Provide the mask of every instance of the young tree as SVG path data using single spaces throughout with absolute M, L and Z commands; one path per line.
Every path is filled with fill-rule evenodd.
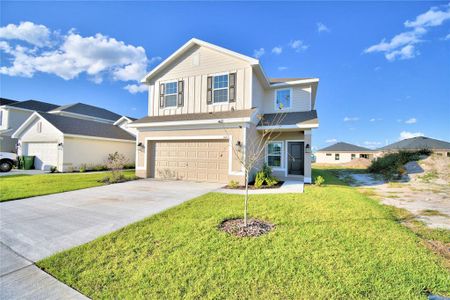
M 106 163 L 107 168 L 111 170 L 111 180 L 112 182 L 116 182 L 120 180 L 123 176 L 122 170 L 124 167 L 127 162 L 128 164 L 128 159 L 122 154 L 121 154 L 116 151 L 116 152 L 109 154 Z
M 255 169 L 262 160 L 268 143 L 278 137 L 280 133 L 277 129 L 280 125 L 285 117 L 285 113 L 276 113 L 269 119 L 265 120 L 263 115 L 258 115 L 259 123 L 268 128 L 263 130 L 262 130 L 253 137 L 247 138 L 247 141 L 243 141 L 238 144 L 232 144 L 231 146 L 234 158 L 236 159 L 244 170 L 245 184 L 244 211 L 244 226 L 247 226 L 248 222 L 248 198 L 249 200 L 248 189 L 249 178 L 253 169 Z M 232 135 L 224 125 L 224 130 L 228 136 Z M 219 123 L 223 124 L 223 119 Z

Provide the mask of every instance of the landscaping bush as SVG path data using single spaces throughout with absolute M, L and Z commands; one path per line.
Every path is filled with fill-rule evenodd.
M 79 172 L 82 173 L 86 172 L 87 171 L 87 167 L 86 164 L 82 164 L 79 169 Z
M 264 164 L 261 170 L 256 173 L 256 175 L 254 185 L 255 188 L 260 188 L 264 185 L 271 187 L 277 184 L 278 183 L 278 179 L 274 176 L 272 174 L 272 169 L 266 164 Z
M 111 172 L 111 173 L 109 181 L 114 183 L 123 181 L 124 177 L 122 170 L 124 169 L 124 167 L 128 162 L 127 158 L 122 154 L 121 154 L 116 151 L 116 152 L 109 154 L 107 159 L 106 161 L 106 165 Z
M 426 155 L 430 155 L 432 151 L 425 149 L 417 151 L 401 151 L 397 153 L 390 153 L 383 156 L 372 161 L 371 165 L 368 168 L 368 172 L 375 173 L 382 174 L 387 180 L 391 180 L 400 177 L 407 172 L 404 168 L 405 164 L 411 161 L 415 161 L 419 160 L 421 156 Z
M 228 184 L 228 187 L 233 188 L 237 188 L 239 186 L 239 182 L 235 180 L 230 180 Z
M 318 186 L 322 186 L 324 184 L 325 180 L 322 176 L 321 177 L 320 175 L 316 177 L 314 181 L 314 185 Z

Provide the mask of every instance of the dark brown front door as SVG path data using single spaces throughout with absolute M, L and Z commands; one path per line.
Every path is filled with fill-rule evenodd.
M 288 175 L 304 175 L 304 143 L 302 142 L 288 142 Z

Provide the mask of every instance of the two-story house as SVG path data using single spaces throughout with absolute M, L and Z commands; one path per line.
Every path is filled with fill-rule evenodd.
M 244 156 L 250 145 L 261 138 L 263 132 L 271 131 L 275 133 L 269 142 L 260 160 L 259 165 L 265 162 L 273 169 L 274 175 L 283 180 L 296 179 L 311 183 L 311 139 L 312 129 L 319 127 L 315 108 L 319 78 L 287 78 L 271 79 L 266 76 L 258 60 L 197 39 L 191 39 L 145 76 L 142 82 L 149 86 L 148 99 L 148 116 L 134 122 L 130 125 L 138 130 L 136 145 L 136 175 L 142 177 L 218 182 L 225 183 L 233 179 L 243 183 L 245 179 L 243 169 L 234 149 L 241 148 Z

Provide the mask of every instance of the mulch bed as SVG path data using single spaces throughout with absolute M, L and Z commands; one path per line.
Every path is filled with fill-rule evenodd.
M 259 188 L 257 188 L 255 187 L 253 182 L 248 185 L 249 190 L 266 189 L 279 188 L 283 185 L 284 181 L 279 181 L 276 185 L 270 186 L 264 185 Z M 228 185 L 223 188 L 230 189 L 245 190 L 245 185 L 234 187 L 232 187 Z
M 273 229 L 275 225 L 269 223 L 261 220 L 255 219 L 249 219 L 246 226 L 244 226 L 244 219 L 230 219 L 224 221 L 219 225 L 219 229 L 228 233 L 235 236 L 242 237 L 257 237 L 267 233 Z

